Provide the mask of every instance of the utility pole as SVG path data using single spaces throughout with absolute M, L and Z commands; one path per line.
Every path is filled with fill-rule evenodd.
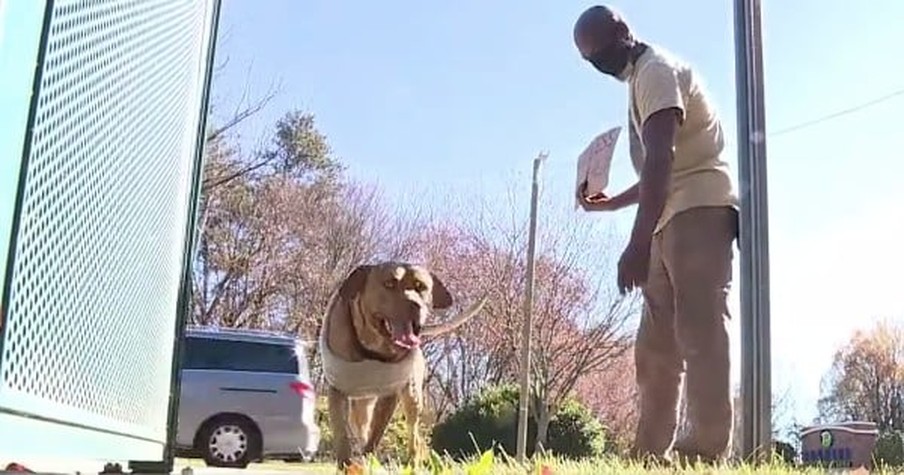
M 760 0 L 734 0 L 735 28 L 735 47 L 738 131 L 738 164 L 739 170 L 740 222 L 741 354 L 741 384 L 742 446 L 745 459 L 756 461 L 768 460 L 771 449 L 771 371 L 769 263 L 764 89 L 763 80 L 763 54 Z
M 524 317 L 522 330 L 520 364 L 520 391 L 517 436 L 517 460 L 521 463 L 526 462 L 528 424 L 530 393 L 531 355 L 532 333 L 532 322 L 534 279 L 539 189 L 539 175 L 541 163 L 547 158 L 548 154 L 544 152 L 539 154 L 533 161 L 533 173 L 527 257 L 527 262 L 524 307 Z

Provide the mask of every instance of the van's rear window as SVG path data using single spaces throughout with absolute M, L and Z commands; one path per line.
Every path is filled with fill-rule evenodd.
M 191 337 L 187 337 L 183 349 L 183 369 L 205 369 L 299 374 L 299 367 L 293 346 L 285 345 Z

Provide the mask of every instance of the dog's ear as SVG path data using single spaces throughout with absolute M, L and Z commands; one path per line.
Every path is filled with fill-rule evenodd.
M 431 273 L 431 277 L 433 282 L 432 295 L 432 304 L 434 309 L 445 309 L 451 307 L 453 303 L 453 298 L 443 282 L 435 274 Z
M 345 299 L 351 299 L 362 290 L 366 282 L 368 275 L 373 267 L 372 265 L 360 265 L 351 272 L 342 283 L 338 292 L 341 297 Z

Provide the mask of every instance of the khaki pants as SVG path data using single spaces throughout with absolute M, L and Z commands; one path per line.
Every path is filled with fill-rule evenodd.
M 731 207 L 705 207 L 691 209 L 678 214 L 653 238 L 649 276 L 643 289 L 644 306 L 635 346 L 636 376 L 640 399 L 640 412 L 635 443 L 635 456 L 669 460 L 677 428 L 680 384 L 685 376 L 687 417 L 690 427 L 689 437 L 674 448 L 683 456 L 715 461 L 725 456 L 730 443 L 732 428 L 729 339 L 726 326 L 730 317 L 727 301 L 732 275 L 733 244 L 738 232 L 738 213 Z

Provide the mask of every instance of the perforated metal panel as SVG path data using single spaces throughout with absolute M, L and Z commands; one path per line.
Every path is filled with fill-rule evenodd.
M 206 76 L 214 0 L 55 0 L 50 7 L 29 134 L 27 138 L 6 291 L 7 311 L 0 356 L 0 410 L 75 426 L 165 443 L 177 304 L 183 272 L 187 222 L 193 196 L 192 178 L 198 167 L 196 156 Z

